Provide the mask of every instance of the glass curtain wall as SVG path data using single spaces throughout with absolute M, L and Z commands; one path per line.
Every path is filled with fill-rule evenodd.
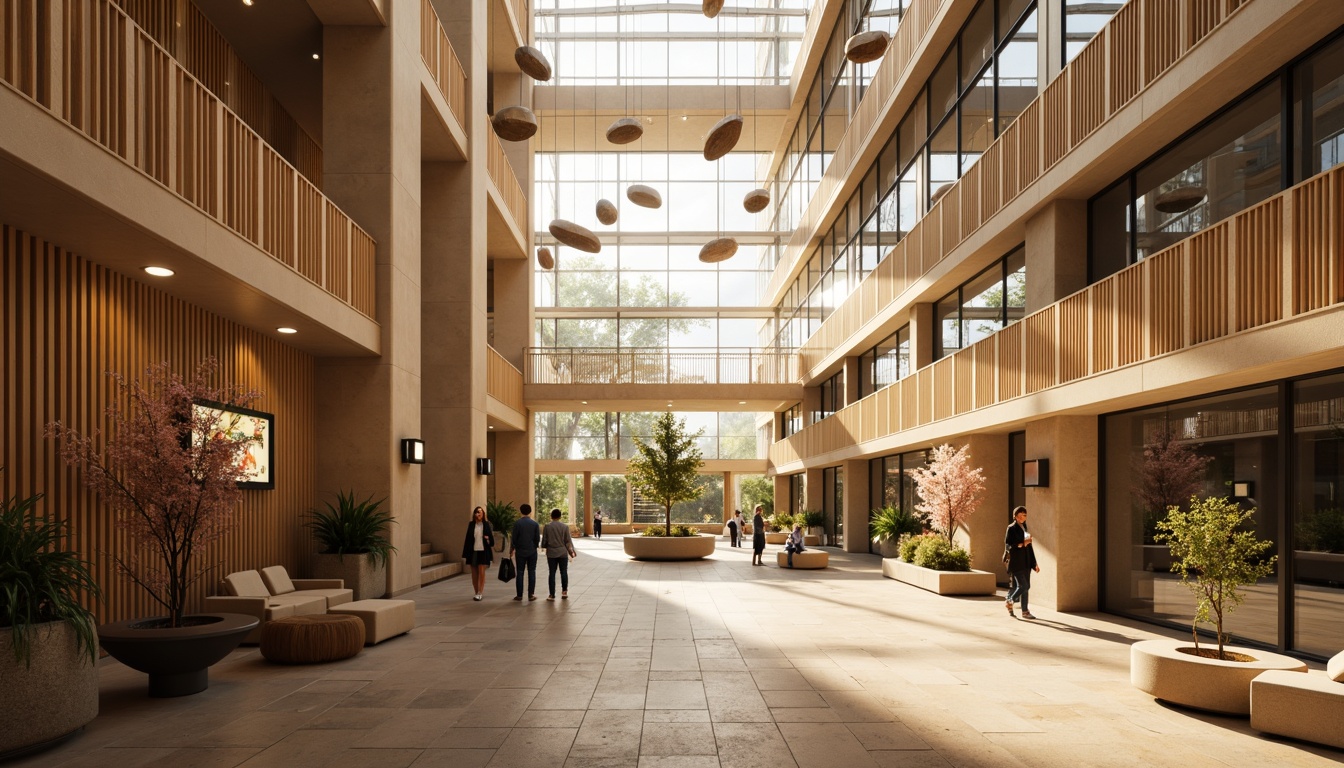
M 593 504 L 594 508 L 602 510 L 604 523 L 621 524 L 630 522 L 628 495 L 628 484 L 625 475 L 595 475 L 591 477 Z
M 764 475 L 734 473 L 735 496 L 734 508 L 742 511 L 744 517 L 749 522 L 755 506 L 759 504 L 763 507 L 763 512 L 767 517 L 774 512 L 774 478 Z
M 653 422 L 659 414 L 652 412 L 538 412 L 534 414 L 535 457 L 539 459 L 575 460 L 582 459 L 630 459 L 637 455 L 636 439 L 647 442 L 651 434 Z M 680 419 L 685 419 L 690 432 L 704 431 L 696 442 L 705 459 L 754 459 L 765 458 L 758 445 L 755 425 L 760 414 L 749 412 L 686 412 L 673 414 Z
M 935 305 L 935 318 L 942 332 L 934 339 L 934 359 L 939 359 L 955 351 L 966 347 L 1021 319 L 1026 313 L 1026 279 L 1025 248 L 1020 246 L 1011 253 L 953 291 Z
M 858 384 L 858 396 L 862 398 L 886 387 L 911 374 L 910 337 L 910 328 L 908 324 L 903 326 L 894 333 L 876 344 L 872 349 L 860 355 L 860 378 Z
M 927 451 L 916 451 L 873 459 L 869 463 L 870 520 L 874 511 L 886 506 L 914 512 L 919 498 L 912 474 L 914 470 L 926 466 L 928 460 Z M 869 549 L 871 553 L 880 553 L 879 544 L 870 540 Z

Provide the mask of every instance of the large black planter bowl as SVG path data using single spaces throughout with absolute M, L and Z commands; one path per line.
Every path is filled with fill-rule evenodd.
M 136 619 L 102 625 L 98 630 L 100 644 L 112 656 L 125 665 L 149 675 L 149 696 L 162 698 L 184 696 L 201 692 L 208 687 L 208 668 L 236 648 L 259 623 L 257 618 L 241 614 L 217 613 L 213 614 L 194 614 L 183 617 L 188 626 L 175 628 L 158 626 L 167 620 L 163 617 Z

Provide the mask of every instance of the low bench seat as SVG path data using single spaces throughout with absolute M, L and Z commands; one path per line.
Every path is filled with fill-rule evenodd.
M 809 549 L 793 555 L 793 569 L 823 569 L 828 567 L 829 561 L 829 554 L 823 550 Z M 777 554 L 777 565 L 782 568 L 788 568 L 788 553 L 780 550 Z
M 408 632 L 415 627 L 415 602 L 410 600 L 386 599 L 368 599 L 345 603 L 330 609 L 329 613 L 356 616 L 364 622 L 366 632 L 365 645 L 374 645 L 395 636 Z
M 1317 672 L 1306 673 L 1272 670 L 1261 673 L 1252 680 L 1250 686 L 1250 725 L 1255 730 L 1344 749 L 1344 671 L 1344 651 L 1331 659 L 1324 674 Z

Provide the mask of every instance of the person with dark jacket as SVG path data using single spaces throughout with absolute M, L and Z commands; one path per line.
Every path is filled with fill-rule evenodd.
M 757 505 L 754 511 L 754 515 L 752 523 L 753 529 L 753 552 L 752 565 L 764 565 L 763 560 L 763 553 L 766 545 L 765 536 L 765 524 L 762 512 L 763 508 L 761 505 Z
M 521 601 L 523 597 L 523 581 L 525 568 L 528 579 L 528 600 L 535 600 L 537 553 L 541 538 L 541 527 L 532 516 L 532 507 L 525 503 L 519 506 L 521 517 L 515 522 L 512 532 L 510 555 L 516 562 L 516 592 L 515 601 Z
M 467 527 L 462 554 L 463 561 L 470 569 L 474 593 L 474 601 L 483 600 L 483 589 L 486 579 L 486 570 L 493 560 L 493 551 L 494 543 L 493 532 L 488 521 L 483 507 L 477 506 L 473 509 L 472 518 Z
M 1005 546 L 1009 554 L 1008 569 L 1011 575 L 1012 584 L 1005 603 L 1009 615 L 1014 616 L 1013 604 L 1015 599 L 1021 601 L 1022 619 L 1035 619 L 1029 610 L 1029 594 L 1031 573 L 1040 571 L 1032 546 L 1032 538 L 1026 524 L 1027 512 L 1026 507 L 1018 506 L 1013 510 L 1014 522 L 1008 527 L 1005 537 Z

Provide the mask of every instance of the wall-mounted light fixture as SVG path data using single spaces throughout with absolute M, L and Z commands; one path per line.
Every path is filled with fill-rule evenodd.
M 1022 464 L 1022 487 L 1049 487 L 1049 459 L 1036 459 L 1034 460 L 1024 460 Z
M 1239 499 L 1250 498 L 1254 495 L 1254 481 L 1233 481 L 1233 491 L 1232 496 Z
M 425 457 L 424 442 L 416 438 L 401 439 L 401 461 L 405 464 L 425 464 Z
M 478 458 L 476 461 L 476 470 L 478 475 L 494 475 L 494 464 L 493 459 L 487 458 Z

